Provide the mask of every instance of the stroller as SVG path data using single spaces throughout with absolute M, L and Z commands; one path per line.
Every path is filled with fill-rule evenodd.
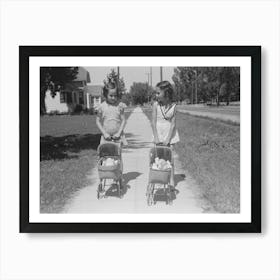
M 155 195 L 159 195 L 159 191 L 163 191 L 162 195 L 166 197 L 165 198 L 166 204 L 171 205 L 173 201 L 172 198 L 172 192 L 170 184 L 171 171 L 173 167 L 170 163 L 166 169 L 154 169 L 153 165 L 157 158 L 161 160 L 162 159 L 166 161 L 172 162 L 172 152 L 170 146 L 165 146 L 161 144 L 158 144 L 150 150 L 150 164 L 149 181 L 146 194 L 148 207 L 156 203 L 155 199 Z
M 122 199 L 123 195 L 122 188 L 123 190 L 122 182 L 122 178 L 123 166 L 121 154 L 121 143 L 115 139 L 111 138 L 111 140 L 99 145 L 98 148 L 98 158 L 99 156 L 98 165 L 98 171 L 100 182 L 98 186 L 97 193 L 97 198 L 100 199 L 103 197 L 106 198 L 106 184 L 108 180 L 114 180 L 117 186 L 118 197 Z

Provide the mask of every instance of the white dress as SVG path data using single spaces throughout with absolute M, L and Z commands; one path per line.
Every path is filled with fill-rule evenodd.
M 176 104 L 174 103 L 170 105 L 170 106 L 166 108 L 162 106 L 157 103 L 157 117 L 156 126 L 158 134 L 159 142 L 163 142 L 167 139 L 171 125 L 172 120 L 176 117 L 175 110 Z M 178 132 L 176 128 L 173 130 L 173 134 L 171 139 L 170 144 L 174 144 L 180 141 Z

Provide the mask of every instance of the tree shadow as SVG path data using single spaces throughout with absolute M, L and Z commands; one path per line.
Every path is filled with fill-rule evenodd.
M 186 176 L 185 174 L 174 174 L 174 181 L 175 187 L 176 187 L 178 183 L 185 180 Z
M 139 141 L 138 135 L 130 133 L 125 133 L 125 134 L 128 144 L 125 148 L 130 149 L 135 149 L 148 148 L 151 143 L 151 140 L 150 142 L 144 141 Z
M 134 180 L 142 174 L 143 173 L 137 172 L 130 172 L 123 174 L 123 185 L 125 193 L 126 193 L 128 188 L 129 190 L 131 187 L 128 183 L 133 180 Z
M 99 146 L 100 138 L 101 134 L 83 134 L 85 135 L 78 134 L 69 135 L 58 137 L 48 136 L 40 137 L 40 161 L 47 160 L 58 160 L 65 159 L 78 158 L 77 154 L 81 151 L 86 149 L 90 149 L 97 150 L 98 144 Z

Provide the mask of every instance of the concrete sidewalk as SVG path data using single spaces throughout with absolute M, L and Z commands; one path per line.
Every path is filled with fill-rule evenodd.
M 108 190 L 107 194 L 107 198 L 97 199 L 97 188 L 99 181 L 97 167 L 93 168 L 89 176 L 91 184 L 77 192 L 69 203 L 64 208 L 64 213 L 194 213 L 213 212 L 209 204 L 201 198 L 195 183 L 180 166 L 177 156 L 175 154 L 175 181 L 177 182 L 175 196 L 172 205 L 168 205 L 163 201 L 159 201 L 154 205 L 148 207 L 146 197 L 146 190 L 148 182 L 149 168 L 149 151 L 152 145 L 151 141 L 152 137 L 152 131 L 150 123 L 148 119 L 140 107 L 136 107 L 127 121 L 125 131 L 129 144 L 128 148 L 124 148 L 122 154 L 124 167 L 123 172 L 123 176 L 125 188 L 125 193 L 122 199 L 117 196 L 117 192 L 112 189 Z

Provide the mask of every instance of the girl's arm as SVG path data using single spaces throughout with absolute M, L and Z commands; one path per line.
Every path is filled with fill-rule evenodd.
M 157 117 L 157 102 L 155 102 L 153 103 L 152 112 L 152 123 L 151 121 L 154 138 L 154 142 L 156 143 L 160 142 L 159 141 L 156 125 Z
M 121 113 L 121 124 L 119 130 L 114 136 L 117 138 L 119 138 L 121 135 L 124 129 L 126 122 L 124 113 Z
M 120 113 L 121 123 L 120 127 L 118 131 L 114 136 L 117 138 L 119 138 L 123 132 L 126 122 L 125 118 L 124 109 L 123 105 L 120 105 Z
M 108 139 L 110 136 L 104 129 L 102 125 L 100 119 L 101 121 L 101 117 L 99 111 L 96 118 L 96 124 L 99 129 L 100 130 L 102 134 L 105 139 Z
M 171 121 L 171 124 L 168 135 L 165 141 L 164 140 L 164 145 L 166 145 L 170 144 L 174 131 L 176 127 L 176 106 L 175 104 L 174 113 L 174 114 Z

